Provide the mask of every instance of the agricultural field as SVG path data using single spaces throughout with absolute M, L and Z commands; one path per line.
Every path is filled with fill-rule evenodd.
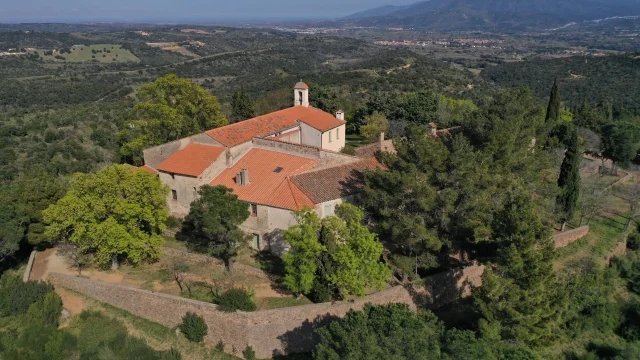
M 96 44 L 87 46 L 81 45 L 74 45 L 67 51 L 64 49 L 44 50 L 40 49 L 34 50 L 29 50 L 28 53 L 33 54 L 38 54 L 44 61 L 67 62 L 79 62 L 96 61 L 102 63 L 125 62 L 139 62 L 140 60 L 132 53 L 129 50 L 123 49 L 121 45 L 111 44 Z

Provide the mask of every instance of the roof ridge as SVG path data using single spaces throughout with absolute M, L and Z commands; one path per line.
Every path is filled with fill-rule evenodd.
M 291 175 L 286 178 L 289 184 L 293 197 L 297 207 L 299 207 L 298 201 L 293 193 L 293 189 L 291 189 L 292 185 L 308 198 L 311 202 L 315 204 L 317 203 L 315 199 L 309 194 L 305 191 L 299 186 L 298 186 L 292 178 L 292 177 L 296 175 Z

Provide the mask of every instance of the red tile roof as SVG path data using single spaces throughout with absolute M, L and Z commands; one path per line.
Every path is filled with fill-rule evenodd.
M 191 143 L 184 148 L 176 152 L 161 164 L 158 166 L 158 170 L 165 172 L 178 174 L 197 177 L 221 155 L 225 152 L 225 148 L 217 146 L 204 145 Z
M 225 170 L 209 184 L 213 186 L 222 185 L 232 188 L 234 193 L 242 200 L 252 203 L 293 210 L 300 210 L 305 207 L 313 207 L 314 203 L 288 178 L 292 175 L 299 174 L 315 166 L 320 160 L 302 157 L 264 149 L 254 148 L 248 152 L 231 168 Z M 248 169 L 249 184 L 240 186 L 235 183 L 235 175 L 244 168 Z M 274 172 L 278 167 L 283 168 L 278 172 Z
M 345 123 L 345 121 L 339 120 L 332 115 L 318 109 L 310 107 L 298 106 L 292 107 L 222 127 L 206 131 L 206 134 L 224 146 L 231 147 L 250 141 L 254 137 L 263 137 L 292 128 L 298 125 L 297 120 L 302 121 L 319 130 L 325 131 Z
M 354 194 L 360 186 L 360 173 L 364 170 L 371 170 L 385 167 L 374 158 L 368 158 L 352 163 L 319 170 L 306 172 L 302 174 L 292 176 L 292 180 L 315 204 L 338 199 Z
M 138 167 L 138 169 L 154 174 L 158 174 L 158 171 L 147 165 L 143 165 L 143 166 Z
M 296 83 L 294 87 L 294 89 L 309 89 L 309 86 L 305 83 L 301 81 L 297 83 Z
M 300 121 L 322 132 L 328 131 L 341 125 L 346 124 L 346 121 L 338 119 L 333 115 L 318 109 L 313 108 L 309 106 L 309 110 L 304 116 L 299 118 Z

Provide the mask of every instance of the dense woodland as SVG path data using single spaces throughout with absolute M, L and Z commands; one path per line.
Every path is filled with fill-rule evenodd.
M 60 299 L 47 283 L 22 283 L 16 273 L 33 247 L 42 249 L 57 243 L 70 245 L 78 266 L 89 255 L 97 268 L 154 261 L 160 256 L 162 230 L 176 225 L 161 206 L 166 189 L 155 178 L 116 164 L 141 165 L 140 149 L 291 105 L 291 86 L 301 78 L 309 84 L 312 105 L 327 111 L 346 110 L 349 138 L 355 140 L 346 151 L 384 131 L 394 142 L 398 154 L 377 154 L 387 170 L 363 173 L 363 189 L 354 206 L 341 207 L 336 217 L 321 219 L 308 212 L 298 213 L 299 224 L 284 233 L 293 250 L 283 258 L 284 283 L 291 291 L 319 302 L 364 295 L 366 288 L 381 288 L 391 277 L 418 284 L 424 276 L 477 262 L 487 265 L 483 287 L 474 290 L 472 298 L 453 305 L 461 312 L 456 316 L 444 310 L 412 312 L 400 305 L 368 307 L 316 330 L 321 343 L 311 353 L 290 358 L 339 359 L 397 358 L 402 359 L 630 359 L 640 357 L 639 237 L 634 216 L 640 204 L 640 191 L 632 187 L 625 201 L 632 207 L 624 230 L 630 232 L 628 253 L 605 265 L 598 257 L 587 257 L 567 268 L 557 268 L 551 233 L 555 227 L 589 220 L 601 209 L 600 192 L 592 192 L 579 176 L 583 152 L 611 162 L 599 171 L 609 176 L 634 161 L 640 140 L 636 77 L 634 57 L 576 58 L 504 64 L 475 77 L 472 72 L 404 50 L 379 48 L 354 39 L 283 34 L 274 31 L 208 29 L 209 34 L 186 34 L 171 28 L 153 28 L 146 37 L 133 31 L 52 33 L 0 32 L 0 48 L 58 49 L 76 44 L 119 44 L 133 53 L 141 62 L 112 64 L 49 62 L 27 56 L 0 57 L 0 226 L 0 348 L 1 359 L 108 358 L 181 359 L 178 350 L 157 351 L 128 334 L 123 324 L 100 313 L 85 312 L 74 318 L 66 329 L 57 329 Z M 245 204 L 224 189 L 205 187 L 180 230 L 190 249 L 221 257 L 231 272 L 244 235 L 236 228 L 248 215 Z M 183 42 L 189 40 L 205 42 L 194 59 L 147 46 L 145 42 Z M 459 129 L 436 139 L 425 136 L 430 122 Z M 586 77 L 567 80 L 568 70 Z

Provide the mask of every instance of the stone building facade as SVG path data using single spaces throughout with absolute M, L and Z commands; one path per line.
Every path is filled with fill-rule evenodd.
M 309 106 L 308 86 L 300 81 L 294 88 L 295 103 L 292 107 L 150 148 L 144 151 L 145 170 L 157 173 L 160 178 L 171 190 L 168 200 L 168 208 L 171 214 L 181 218 L 188 214 L 191 203 L 198 198 L 198 191 L 202 185 L 223 185 L 229 187 L 242 200 L 247 202 L 251 216 L 241 227 L 245 232 L 252 235 L 252 246 L 257 249 L 268 249 L 278 254 L 285 250 L 280 231 L 296 224 L 293 211 L 305 208 L 315 209 L 321 217 L 332 215 L 336 206 L 353 194 L 355 187 L 348 182 L 357 180 L 356 172 L 381 166 L 373 157 L 357 157 L 339 153 L 345 145 L 346 123 L 341 109 L 334 115 Z M 308 173 L 313 175 L 301 176 Z

